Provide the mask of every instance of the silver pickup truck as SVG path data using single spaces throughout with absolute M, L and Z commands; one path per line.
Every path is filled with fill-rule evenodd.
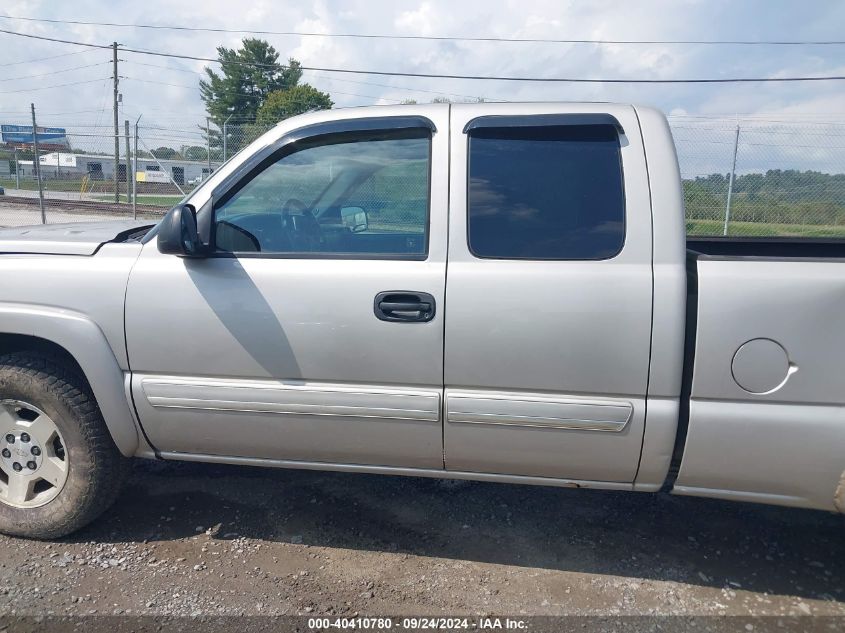
M 845 512 L 845 244 L 836 241 L 686 239 L 681 184 L 672 138 L 664 116 L 654 109 L 628 105 L 555 103 L 409 105 L 316 112 L 284 121 L 233 158 L 156 225 L 133 222 L 46 226 L 0 230 L 0 532 L 49 539 L 77 529 L 100 514 L 116 497 L 129 457 L 391 474 L 696 495 Z

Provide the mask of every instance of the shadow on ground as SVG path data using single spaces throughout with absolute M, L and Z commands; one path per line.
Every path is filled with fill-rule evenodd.
M 67 540 L 105 542 L 170 541 L 196 535 L 197 526 L 213 527 L 215 538 L 230 539 L 238 536 L 273 541 L 292 541 L 322 547 L 406 553 L 421 556 L 657 580 L 831 600 L 844 600 L 845 522 L 841 516 L 820 512 L 659 495 L 432 480 L 426 479 L 178 463 L 148 462 L 137 464 L 130 481 L 117 505 L 90 527 Z

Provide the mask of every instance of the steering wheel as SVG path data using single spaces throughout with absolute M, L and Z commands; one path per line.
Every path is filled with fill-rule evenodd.
M 323 240 L 321 229 L 317 220 L 306 204 L 297 198 L 290 198 L 284 204 L 282 210 L 282 227 L 287 233 L 290 239 L 293 251 L 317 251 Z
M 308 210 L 308 206 L 300 200 L 296 198 L 290 198 L 284 203 L 281 214 L 289 216 L 295 214 L 302 214 Z

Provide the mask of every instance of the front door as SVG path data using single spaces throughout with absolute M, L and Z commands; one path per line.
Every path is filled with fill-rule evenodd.
M 633 482 L 636 474 L 644 430 L 652 312 L 651 213 L 642 141 L 636 115 L 630 106 L 587 105 L 453 105 L 450 218 L 445 361 L 446 415 L 444 434 L 446 469 L 607 482 Z
M 443 468 L 441 415 L 448 159 L 448 106 L 399 107 L 376 119 L 353 114 L 335 122 L 331 113 L 313 115 L 307 128 L 279 127 L 266 149 L 222 167 L 194 197 L 201 225 L 210 225 L 214 252 L 204 259 L 187 259 L 159 253 L 154 240 L 146 244 L 130 278 L 126 304 L 126 324 L 133 397 L 145 433 L 155 448 L 167 454 L 195 453 L 225 457 L 429 468 Z

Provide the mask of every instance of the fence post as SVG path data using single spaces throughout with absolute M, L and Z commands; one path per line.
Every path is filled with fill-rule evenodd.
M 15 146 L 14 151 L 15 173 L 16 179 L 15 177 L 16 183 L 16 189 L 20 189 L 20 174 L 19 163 L 17 153 L 17 149 Z
M 133 220 L 137 220 L 137 182 L 138 160 L 138 132 L 139 122 L 142 115 L 139 115 L 134 127 L 134 157 L 132 175 L 132 184 L 133 194 L 132 198 L 133 212 Z
M 127 193 L 128 203 L 130 198 L 134 199 L 132 192 L 130 176 L 132 161 L 131 163 L 130 146 L 129 125 L 129 121 L 125 119 L 125 138 L 126 160 L 126 177 Z
M 206 117 L 206 142 L 207 156 L 208 176 L 210 176 L 211 170 L 210 143 L 210 131 L 209 126 L 210 124 L 209 117 Z
M 222 144 L 223 150 L 223 163 L 225 163 L 227 159 L 227 126 L 229 121 L 232 117 L 234 113 L 231 113 L 226 119 L 223 124 L 222 130 L 223 134 Z
M 40 162 L 38 153 L 37 128 L 34 103 L 31 103 L 32 122 L 33 132 L 33 138 L 34 158 L 33 162 L 35 169 L 36 176 L 38 184 L 39 198 L 39 202 L 42 224 L 46 224 L 46 218 L 44 206 L 44 200 L 42 183 L 41 178 Z
M 727 236 L 730 218 L 730 214 L 732 193 L 735 175 L 740 127 L 737 123 L 735 134 L 735 139 L 733 151 L 733 156 L 732 167 L 729 179 L 729 185 L 727 195 L 725 218 L 723 232 L 723 236 Z

